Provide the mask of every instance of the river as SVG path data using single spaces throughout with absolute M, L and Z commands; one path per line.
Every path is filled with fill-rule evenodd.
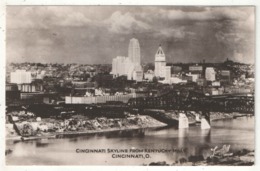
M 165 161 L 168 163 L 172 163 L 181 158 L 187 158 L 192 155 L 201 155 L 205 158 L 211 154 L 210 149 L 216 146 L 221 147 L 224 145 L 231 145 L 231 150 L 239 150 L 244 149 L 254 150 L 254 117 L 240 117 L 242 118 L 219 120 L 211 122 L 211 130 L 201 130 L 200 126 L 192 126 L 186 129 L 178 129 L 171 127 L 156 129 L 150 129 L 130 131 L 125 131 L 109 133 L 102 133 L 77 137 L 64 138 L 60 139 L 37 140 L 24 142 L 7 140 L 6 144 L 6 148 L 12 150 L 12 152 L 6 156 L 6 164 L 9 165 L 135 165 L 148 164 L 152 162 Z M 113 150 L 137 150 L 154 149 L 159 150 L 156 152 L 150 152 L 130 153 L 133 154 L 143 154 L 145 158 L 112 158 L 119 154 L 124 154 L 114 152 L 108 153 L 108 149 Z M 105 153 L 76 153 L 77 149 L 102 149 L 106 151 Z M 163 150 L 174 150 L 172 152 L 158 151 Z

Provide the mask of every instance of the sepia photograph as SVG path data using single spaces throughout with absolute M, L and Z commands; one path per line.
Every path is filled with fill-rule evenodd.
M 5 162 L 6 166 L 28 166 L 32 165 L 51 166 L 75 165 L 84 166 L 213 166 L 255 166 L 255 57 L 256 45 L 255 6 L 198 6 L 148 5 L 97 5 L 61 6 L 47 5 L 13 5 L 6 7 L 6 46 L 5 89 Z

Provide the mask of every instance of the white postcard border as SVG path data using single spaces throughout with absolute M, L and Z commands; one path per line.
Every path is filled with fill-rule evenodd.
M 259 8 L 260 2 L 256 0 L 188 0 L 153 0 L 149 1 L 131 0 L 89 0 L 56 0 L 55 2 L 52 0 L 45 0 L 41 1 L 31 0 L 7 0 L 5 1 L 0 1 L 0 46 L 0 68 L 1 72 L 0 79 L 0 96 L 1 94 L 0 103 L 0 110 L 1 114 L 0 119 L 0 148 L 1 152 L 0 163 L 1 170 L 17 170 L 21 171 L 42 170 L 60 170 L 64 171 L 69 170 L 107 170 L 111 171 L 128 170 L 174 170 L 187 171 L 185 170 L 201 171 L 206 169 L 214 170 L 227 169 L 231 171 L 239 169 L 240 170 L 260 170 L 260 143 L 259 145 L 260 139 L 259 137 L 260 133 L 260 126 L 257 124 L 260 124 L 258 113 L 259 113 L 260 97 L 259 88 L 260 84 L 260 80 L 259 75 L 260 71 L 259 67 L 256 67 L 255 74 L 256 72 L 255 107 L 255 116 L 256 120 L 255 133 L 256 137 L 255 139 L 256 143 L 255 148 L 255 166 L 245 167 L 241 167 L 234 166 L 228 167 L 212 166 L 214 167 L 205 166 L 207 167 L 201 166 L 191 167 L 183 166 L 179 167 L 175 166 L 171 166 L 167 167 L 163 166 L 159 167 L 143 166 L 5 166 L 5 157 L 4 152 L 5 148 L 5 130 L 4 126 L 5 122 L 4 116 L 5 110 L 5 53 L 5 9 L 6 5 L 187 5 L 191 6 L 195 5 L 206 6 L 222 6 L 245 5 L 256 6 L 256 55 L 255 59 L 256 63 L 256 66 L 260 66 L 259 57 L 259 42 L 260 38 L 259 33 Z

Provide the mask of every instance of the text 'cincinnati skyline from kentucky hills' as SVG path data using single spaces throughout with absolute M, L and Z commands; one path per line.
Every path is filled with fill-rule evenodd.
M 128 56 L 128 46 L 131 38 L 137 38 L 140 44 L 141 56 L 142 63 L 152 63 L 156 52 L 160 43 L 165 53 L 167 62 L 172 63 L 180 63 L 199 62 L 204 59 L 208 62 L 222 62 L 228 58 L 231 60 L 244 63 L 254 63 L 255 55 L 255 8 L 250 6 L 244 7 L 202 7 L 196 6 L 192 7 L 170 6 L 7 6 L 6 30 L 6 59 L 8 63 L 12 62 L 61 63 L 104 64 L 111 64 L 112 59 L 117 56 Z

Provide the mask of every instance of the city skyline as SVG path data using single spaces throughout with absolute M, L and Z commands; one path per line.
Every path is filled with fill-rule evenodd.
M 132 6 L 128 7 L 124 6 L 82 6 L 78 7 L 52 6 L 39 6 L 9 7 L 7 9 L 7 42 L 6 46 L 7 62 L 31 62 L 54 63 L 74 63 L 97 64 L 110 64 L 112 59 L 117 55 L 127 56 L 127 50 L 128 41 L 133 37 L 139 40 L 141 52 L 142 63 L 152 63 L 159 44 L 163 47 L 166 56 L 167 62 L 174 63 L 200 62 L 204 59 L 208 62 L 221 62 L 228 58 L 235 61 L 246 63 L 254 63 L 255 55 L 255 46 L 254 7 L 174 7 Z M 66 18 L 66 13 L 71 14 Z

